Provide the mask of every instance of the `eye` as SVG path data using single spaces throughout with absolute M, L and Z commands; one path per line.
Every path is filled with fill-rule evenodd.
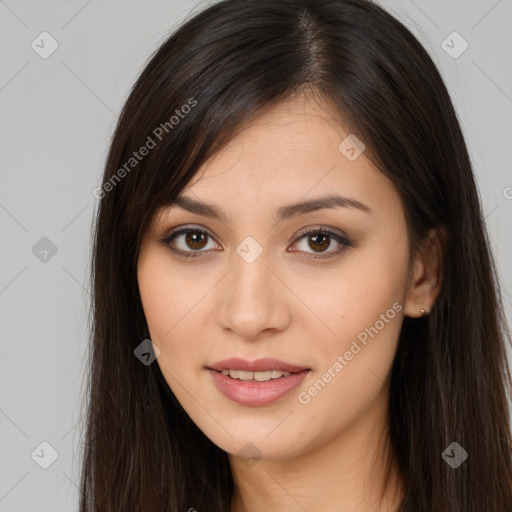
M 164 245 L 168 246 L 171 250 L 179 255 L 186 257 L 196 257 L 201 255 L 196 253 L 202 253 L 207 244 L 208 238 L 213 239 L 208 232 L 201 229 L 188 227 L 177 231 L 172 232 L 160 240 Z M 176 240 L 180 241 L 177 243 L 174 241 Z
M 306 252 L 305 259 L 316 259 L 333 257 L 341 252 L 347 247 L 353 245 L 347 238 L 339 233 L 335 232 L 323 227 L 309 230 L 303 233 L 295 240 L 294 244 L 303 241 L 305 242 L 303 249 L 298 250 L 294 249 L 288 252 Z M 208 252 L 208 243 L 214 239 L 207 231 L 198 228 L 187 227 L 174 231 L 163 237 L 160 241 L 173 252 L 181 256 L 188 257 L 199 257 L 201 253 Z M 334 250 L 327 251 L 333 241 L 340 246 Z M 307 252 L 308 247 L 312 249 L 313 253 Z M 215 243 L 214 245 L 209 250 L 215 250 Z
M 347 247 L 353 244 L 344 236 L 339 233 L 335 232 L 323 227 L 309 230 L 302 234 L 294 243 L 304 241 L 303 248 L 311 248 L 314 252 L 303 251 L 307 253 L 306 259 L 320 259 L 333 257 L 340 253 Z M 329 248 L 332 244 L 333 241 L 340 246 L 336 250 L 326 251 L 325 249 Z

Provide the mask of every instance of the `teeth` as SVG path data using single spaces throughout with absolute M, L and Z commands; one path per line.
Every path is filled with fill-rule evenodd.
M 238 370 L 226 369 L 222 370 L 222 374 L 228 376 L 228 375 L 232 378 L 246 381 L 249 380 L 255 380 L 260 382 L 269 381 L 273 379 L 277 379 L 283 377 L 289 376 L 291 373 L 277 370 L 257 372 L 253 372 Z
M 253 378 L 257 381 L 261 381 L 259 382 L 271 380 L 271 372 L 269 371 L 265 371 L 261 372 L 254 372 Z

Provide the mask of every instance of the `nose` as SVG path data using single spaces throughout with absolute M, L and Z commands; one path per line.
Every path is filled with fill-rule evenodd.
M 276 275 L 276 270 L 271 268 L 264 252 L 256 260 L 249 263 L 237 255 L 234 258 L 234 263 L 233 267 L 222 281 L 222 286 L 217 289 L 219 296 L 217 318 L 220 328 L 231 330 L 241 338 L 249 340 L 255 340 L 261 338 L 263 332 L 276 332 L 286 330 L 291 320 L 291 311 L 289 302 L 292 295 L 283 283 Z

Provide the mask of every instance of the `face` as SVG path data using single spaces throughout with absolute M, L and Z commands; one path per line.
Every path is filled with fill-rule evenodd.
M 217 445 L 233 456 L 252 449 L 256 456 L 273 460 L 288 460 L 342 437 L 355 425 L 373 416 L 373 421 L 384 421 L 389 376 L 408 296 L 411 266 L 404 214 L 398 194 L 388 180 L 350 140 L 343 142 L 348 134 L 320 102 L 297 97 L 261 115 L 234 138 L 229 145 L 203 166 L 181 195 L 190 200 L 159 211 L 145 237 L 138 262 L 138 284 L 151 339 L 161 352 L 156 361 L 172 391 L 194 422 Z M 193 200 L 215 207 L 218 217 L 205 208 L 193 207 Z M 249 364 L 264 357 L 276 360 L 252 368 Z M 221 363 L 232 357 L 247 361 L 247 368 L 241 362 Z M 211 368 L 224 369 L 236 370 L 230 376 Z M 287 367 L 290 374 L 270 373 Z M 314 201 L 307 207 L 291 206 Z

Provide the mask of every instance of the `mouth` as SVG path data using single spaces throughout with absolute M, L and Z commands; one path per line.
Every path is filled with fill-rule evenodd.
M 267 382 L 273 380 L 281 379 L 300 372 L 289 372 L 277 370 L 269 370 L 256 372 L 233 369 L 224 369 L 220 371 L 209 368 L 209 369 L 235 380 L 254 382 Z M 309 369 L 301 370 L 302 371 L 309 371 Z
M 237 358 L 232 358 L 204 368 L 211 374 L 215 387 L 226 397 L 232 401 L 245 406 L 264 406 L 286 396 L 294 389 L 299 386 L 311 371 L 311 368 L 294 365 L 272 358 L 265 358 L 251 362 Z

